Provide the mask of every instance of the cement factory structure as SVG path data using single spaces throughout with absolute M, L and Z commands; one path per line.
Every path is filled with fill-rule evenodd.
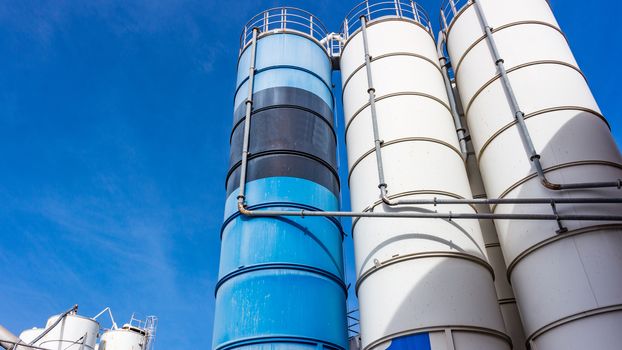
M 154 344 L 158 320 L 157 316 L 149 316 L 144 320 L 136 319 L 133 314 L 130 321 L 119 328 L 115 322 L 110 308 L 106 308 L 94 317 L 89 317 L 78 315 L 78 306 L 76 305 L 63 313 L 52 316 L 47 320 L 45 327 L 41 328 L 33 328 L 22 331 L 18 337 L 0 325 L 0 348 L 8 350 L 135 350 L 155 350 Z M 97 319 L 106 314 L 110 316 L 111 328 L 103 328 Z
M 213 350 L 349 349 L 482 350 L 532 349 L 537 350 L 621 349 L 622 320 L 622 157 L 547 0 L 446 0 L 440 11 L 441 32 L 435 34 L 426 11 L 409 0 L 379 0 L 360 3 L 347 15 L 339 32 L 330 32 L 315 16 L 296 8 L 273 8 L 257 15 L 243 28 L 238 66 L 224 224 L 221 233 L 222 244 L 213 338 Z M 342 218 L 351 218 L 355 253 L 356 285 L 349 289 L 344 277 Z M 336 153 L 339 138 L 346 137 L 351 211 L 340 210 L 340 183 Z M 360 334 L 348 334 L 347 293 L 357 293 L 360 313 Z M 342 96 L 334 96 L 332 71 L 340 70 Z M 338 132 L 334 115 L 343 115 L 344 133 Z M 340 97 L 344 111 L 334 110 Z

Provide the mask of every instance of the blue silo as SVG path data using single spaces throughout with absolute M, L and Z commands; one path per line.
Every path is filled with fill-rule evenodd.
M 255 17 L 244 30 L 238 68 L 234 108 L 234 123 L 231 139 L 230 168 L 226 181 L 227 197 L 224 222 L 221 233 L 221 252 L 219 278 L 216 288 L 216 306 L 213 345 L 214 350 L 237 349 L 347 349 L 346 314 L 346 294 L 342 248 L 343 232 L 337 219 L 317 217 L 245 217 L 238 212 L 237 203 L 240 187 L 242 149 L 249 84 L 252 84 L 252 112 L 250 120 L 250 138 L 245 198 L 248 209 L 301 210 L 339 211 L 339 184 L 336 155 L 336 136 L 333 123 L 333 102 L 329 45 L 322 41 L 327 34 L 318 19 L 303 11 L 289 8 L 269 10 Z M 254 62 L 254 80 L 248 78 Z M 253 30 L 257 30 L 256 45 L 252 39 Z M 254 50 L 257 58 L 251 63 Z

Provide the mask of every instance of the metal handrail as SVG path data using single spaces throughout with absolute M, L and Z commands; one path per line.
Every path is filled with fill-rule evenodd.
M 391 17 L 404 19 L 418 23 L 425 27 L 432 35 L 432 26 L 427 12 L 417 3 L 411 0 L 368 0 L 360 3 L 350 11 L 344 20 L 340 29 L 344 40 L 361 28 L 361 17 L 365 17 L 368 25 L 377 20 Z
M 256 15 L 250 19 L 244 27 L 243 31 L 240 38 L 240 50 L 243 50 L 252 40 L 254 29 L 258 29 L 260 33 L 291 32 L 303 35 L 317 41 L 329 54 L 332 51 L 331 42 L 325 39 L 329 36 L 329 32 L 321 21 L 312 14 L 302 9 L 291 7 L 278 7 L 266 10 Z
M 472 0 L 444 0 L 441 5 L 440 14 L 440 24 L 445 32 L 447 30 L 453 21 L 463 8 L 472 3 Z

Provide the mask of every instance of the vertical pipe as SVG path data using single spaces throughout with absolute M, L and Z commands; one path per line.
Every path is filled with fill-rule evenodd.
M 539 161 L 540 157 L 536 151 L 531 138 L 528 133 L 524 119 L 525 115 L 521 110 L 510 82 L 504 65 L 504 61 L 501 57 L 493 37 L 491 29 L 478 1 L 476 0 L 472 0 L 474 4 L 478 19 L 480 22 L 493 57 L 494 62 L 501 77 L 501 81 L 505 92 L 509 101 L 512 112 L 519 126 L 524 132 L 519 133 L 525 149 L 530 159 L 534 164 L 541 174 L 542 171 L 542 167 Z
M 449 76 L 448 67 L 450 65 L 444 51 L 445 39 L 444 33 L 439 31 L 438 45 L 437 49 L 443 77 L 451 109 L 451 113 L 455 124 L 461 151 L 463 158 L 466 160 L 468 154 L 466 142 L 466 130 L 463 125 L 459 114 L 455 96 Z
M 237 198 L 239 207 L 244 207 L 246 183 L 247 169 L 249 150 L 249 145 L 251 121 L 251 116 L 253 105 L 253 93 L 254 87 L 255 67 L 256 61 L 257 41 L 258 29 L 253 27 L 251 46 L 251 51 L 248 86 L 248 92 L 245 104 L 246 112 L 245 110 L 244 131 L 242 153 L 242 159 L 240 175 L 240 179 L 239 194 Z
M 367 80 L 369 100 L 372 122 L 375 152 L 377 164 L 378 178 L 379 182 L 378 187 L 381 192 L 381 197 L 385 197 L 387 186 L 385 182 L 381 148 L 382 142 L 380 139 L 377 118 L 377 114 L 375 102 L 375 90 L 373 83 L 371 65 L 371 57 L 369 53 L 369 46 L 367 34 L 367 19 L 363 16 L 360 18 L 361 22 L 361 29 L 363 41 L 365 59 L 365 63 Z

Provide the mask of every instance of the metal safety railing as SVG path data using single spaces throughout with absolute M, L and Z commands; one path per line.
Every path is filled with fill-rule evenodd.
M 365 18 L 368 25 L 377 20 L 391 17 L 404 19 L 418 23 L 425 27 L 432 35 L 432 26 L 428 15 L 422 7 L 416 2 L 409 0 L 376 0 L 372 1 L 363 1 L 352 9 L 345 19 L 340 30 L 345 41 L 351 35 L 362 28 L 362 23 L 361 18 Z
M 327 53 L 331 53 L 333 49 L 331 46 L 331 40 L 327 40 L 330 34 L 323 23 L 317 17 L 306 11 L 297 8 L 289 7 L 281 7 L 266 10 L 256 15 L 245 25 L 240 38 L 240 50 L 243 50 L 246 46 L 250 44 L 253 38 L 253 30 L 257 28 L 260 34 L 272 32 L 270 33 L 288 32 L 300 34 L 315 40 L 326 49 Z
M 441 6 L 440 15 L 440 23 L 444 31 L 446 31 L 453 21 L 463 8 L 472 3 L 472 0 L 444 0 Z

